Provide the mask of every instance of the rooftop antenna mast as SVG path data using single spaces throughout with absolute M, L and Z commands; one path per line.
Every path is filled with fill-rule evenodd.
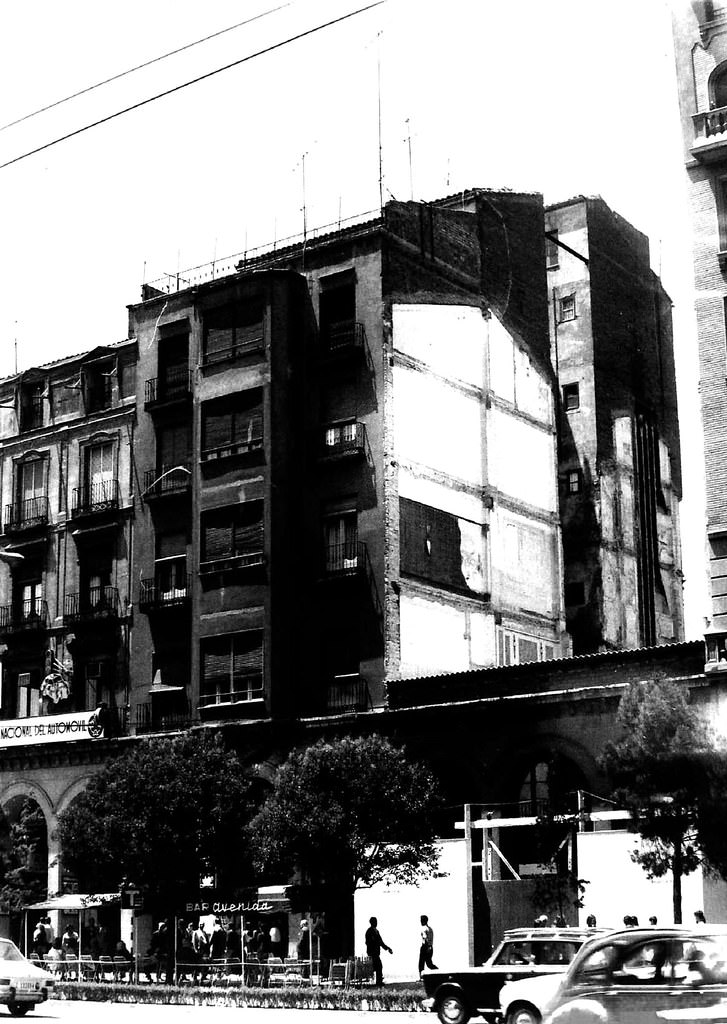
M 378 180 L 379 192 L 380 210 L 383 211 L 383 172 L 382 149 L 382 115 L 381 92 L 381 61 L 380 44 L 382 32 L 377 32 L 377 88 L 378 110 L 378 166 L 379 176 Z
M 15 327 L 14 350 L 14 371 L 17 376 L 18 370 L 18 352 L 17 329 L 17 321 L 15 321 Z
M 407 129 L 408 158 L 409 164 L 410 197 L 412 202 L 414 198 L 413 185 L 412 156 L 410 120 L 408 117 L 405 122 Z
M 302 207 L 303 219 L 303 241 L 305 245 L 307 238 L 307 222 L 306 197 L 305 159 L 307 154 L 304 152 L 301 159 L 302 173 L 302 195 L 303 203 Z

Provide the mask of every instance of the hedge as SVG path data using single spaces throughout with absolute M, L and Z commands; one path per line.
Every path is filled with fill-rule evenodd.
M 67 1000 L 174 1005 L 257 1007 L 292 1009 L 319 1009 L 413 1011 L 422 1010 L 421 1002 L 424 994 L 421 988 L 372 989 L 319 987 L 313 986 L 281 988 L 215 987 L 200 987 L 150 984 L 146 985 L 115 983 L 89 983 L 66 981 L 56 983 L 54 998 Z

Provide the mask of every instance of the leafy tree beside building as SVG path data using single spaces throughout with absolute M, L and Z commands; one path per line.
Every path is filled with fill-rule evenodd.
M 616 799 L 632 813 L 633 827 L 643 838 L 642 848 L 632 855 L 652 879 L 672 873 L 674 922 L 682 921 L 681 879 L 701 865 L 724 874 L 727 869 L 727 844 L 721 824 L 727 811 L 727 759 L 723 750 L 718 749 L 702 718 L 689 700 L 685 688 L 665 679 L 632 683 L 621 699 L 617 720 L 620 738 L 608 744 L 604 756 L 604 765 L 614 781 Z

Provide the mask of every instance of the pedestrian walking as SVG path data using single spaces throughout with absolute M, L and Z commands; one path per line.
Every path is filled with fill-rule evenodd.
M 378 930 L 378 922 L 376 917 L 370 917 L 370 927 L 366 930 L 365 937 L 365 943 L 367 955 L 371 958 L 374 969 L 376 986 L 383 987 L 383 970 L 381 958 L 381 950 L 385 948 L 391 955 L 394 951 L 385 943 Z
M 420 947 L 418 969 L 420 977 L 425 966 L 432 971 L 438 969 L 433 962 L 433 941 L 434 935 L 433 930 L 429 924 L 429 920 L 427 915 L 421 915 L 420 920 Z

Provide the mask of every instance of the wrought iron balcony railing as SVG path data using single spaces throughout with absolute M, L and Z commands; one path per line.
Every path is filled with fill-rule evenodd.
M 351 674 L 336 675 L 329 684 L 326 697 L 326 710 L 330 712 L 344 713 L 348 712 L 365 711 L 373 707 L 367 683 L 358 673 L 350 673 Z
M 82 592 L 66 594 L 64 604 L 64 622 L 67 624 L 116 618 L 118 616 L 119 602 L 117 588 L 110 586 L 98 586 L 88 588 Z
M 383 619 L 383 610 L 380 599 L 371 561 L 366 544 L 359 541 L 348 541 L 342 544 L 328 545 L 325 549 L 324 554 L 323 577 L 326 581 L 354 577 L 366 582 L 368 591 L 376 614 L 380 621 Z
M 5 635 L 20 632 L 46 629 L 48 625 L 48 610 L 46 601 L 41 598 L 34 598 L 4 606 L 0 606 L 0 635 Z
M 172 704 L 171 708 L 166 708 L 163 703 L 152 701 L 136 705 L 135 730 L 137 734 L 166 731 L 179 731 L 187 729 L 192 723 L 192 713 L 190 700 L 175 692 L 163 696 L 162 701 L 170 700 Z
M 13 503 L 6 506 L 5 519 L 5 533 L 17 532 L 47 525 L 49 521 L 49 504 L 47 496 L 38 496 Z
M 330 322 L 323 330 L 322 340 L 325 352 L 331 355 L 350 352 L 364 352 L 366 345 L 366 338 L 364 324 L 353 320 L 343 320 Z
M 199 572 L 203 575 L 214 573 L 259 568 L 265 565 L 265 554 L 262 548 L 255 546 L 249 550 L 200 561 Z
M 191 598 L 191 574 L 181 573 L 170 574 L 159 574 L 155 578 L 141 579 L 139 605 L 140 611 L 149 611 L 186 606 Z
M 145 381 L 145 408 L 158 404 L 185 401 L 192 395 L 192 378 L 190 369 L 186 366 L 171 367 L 159 377 L 150 379 Z
M 190 464 L 186 462 L 170 465 L 163 465 L 157 470 L 152 469 L 145 472 L 143 496 L 145 500 L 188 493 L 191 489 L 192 474 Z
M 81 516 L 101 513 L 118 509 L 120 502 L 120 488 L 118 479 L 111 479 L 88 484 L 80 488 L 74 488 L 73 492 L 71 518 L 77 518 Z

